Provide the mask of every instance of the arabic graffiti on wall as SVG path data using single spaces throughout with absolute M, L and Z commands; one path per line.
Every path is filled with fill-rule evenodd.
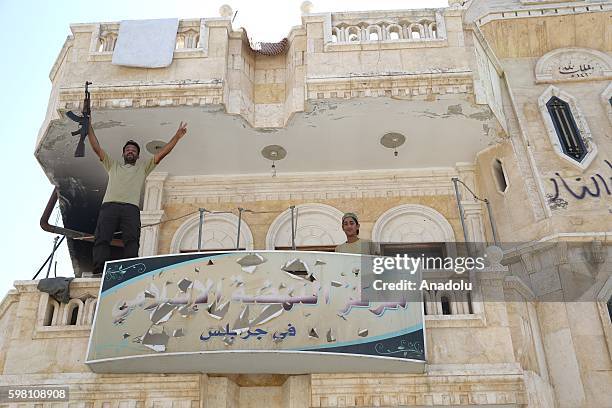
M 587 178 L 579 177 L 574 178 L 573 182 L 568 181 L 557 172 L 554 173 L 556 177 L 548 179 L 552 182 L 554 194 L 547 194 L 549 205 L 551 209 L 566 208 L 568 202 L 562 197 L 563 193 L 567 193 L 571 197 L 578 200 L 582 200 L 586 198 L 598 198 L 612 195 L 612 177 L 598 173 Z M 609 160 L 604 160 L 610 170 L 612 170 L 612 164 Z

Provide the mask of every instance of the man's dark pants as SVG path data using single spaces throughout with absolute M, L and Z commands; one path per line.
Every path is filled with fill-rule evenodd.
M 102 273 L 106 261 L 110 260 L 111 251 L 110 246 L 114 233 L 118 231 L 122 231 L 122 240 L 124 244 L 124 258 L 138 257 L 140 232 L 141 227 L 140 218 L 140 211 L 138 207 L 132 204 L 113 202 L 102 203 L 99 213 L 95 234 L 95 240 L 93 252 L 94 272 L 96 274 Z

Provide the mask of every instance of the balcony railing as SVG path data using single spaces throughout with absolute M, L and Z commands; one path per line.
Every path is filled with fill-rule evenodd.
M 372 12 L 336 13 L 332 14 L 331 42 L 340 44 L 363 43 L 368 43 L 380 41 L 387 42 L 395 41 L 400 42 L 421 42 L 446 39 L 446 33 L 443 15 L 440 10 L 427 9 L 425 10 L 410 10 L 402 12 Z

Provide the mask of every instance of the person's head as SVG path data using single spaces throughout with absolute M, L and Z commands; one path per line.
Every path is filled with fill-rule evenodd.
M 125 164 L 134 164 L 139 157 L 140 149 L 139 145 L 133 140 L 128 140 L 125 144 L 123 148 L 123 156 Z
M 348 212 L 344 214 L 342 218 L 342 228 L 347 237 L 347 238 L 352 237 L 357 237 L 359 234 L 359 224 L 357 214 Z

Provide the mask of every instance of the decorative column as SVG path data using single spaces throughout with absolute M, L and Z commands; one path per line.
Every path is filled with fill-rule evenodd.
M 160 225 L 159 224 L 165 217 L 165 212 L 162 207 L 163 191 L 164 183 L 169 173 L 161 172 L 155 172 L 148 175 L 145 185 L 145 193 L 143 205 L 143 209 L 141 212 L 141 223 L 143 227 L 141 232 L 139 256 L 152 256 L 158 254 L 158 242 Z M 147 225 L 153 225 L 149 227 L 144 227 Z
M 459 185 L 461 197 L 461 202 L 464 212 L 466 229 L 469 241 L 473 243 L 483 243 L 486 241 L 484 232 L 483 215 L 484 215 L 482 203 L 474 198 L 472 193 L 463 185 Z M 478 194 L 475 179 L 475 165 L 468 163 L 457 163 L 456 166 L 459 179 L 469 187 L 474 193 Z M 476 248 L 481 250 L 485 248 L 481 246 L 481 248 Z

